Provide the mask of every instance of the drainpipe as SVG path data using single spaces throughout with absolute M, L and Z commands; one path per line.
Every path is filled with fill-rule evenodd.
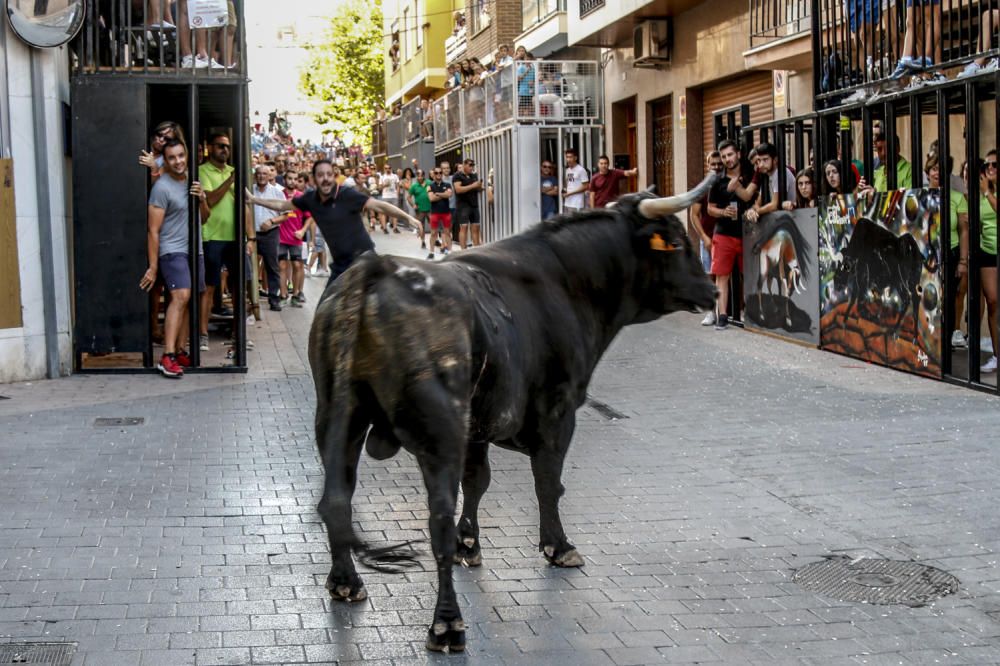
M 47 140 L 42 50 L 32 47 L 30 51 L 30 67 L 32 98 L 32 117 L 34 128 L 34 150 L 40 261 L 46 360 L 46 376 L 51 379 L 60 376 L 60 364 L 57 327 L 53 233 L 49 183 L 51 175 L 47 166 Z

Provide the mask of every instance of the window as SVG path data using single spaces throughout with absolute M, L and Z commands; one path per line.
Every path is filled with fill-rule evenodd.
M 471 29 L 473 35 L 486 28 L 490 25 L 490 20 L 489 9 L 487 0 L 472 0 L 471 9 Z
M 415 20 L 416 24 L 415 29 L 415 50 L 418 51 L 423 48 L 423 25 L 422 18 L 420 14 L 420 4 L 418 0 L 415 5 Z
M 400 61 L 400 38 L 398 20 L 393 20 L 390 29 L 390 40 L 389 55 L 392 65 L 392 72 L 399 68 Z
M 522 0 L 522 30 L 528 30 L 537 24 L 543 21 L 553 14 L 559 11 L 565 11 L 565 0 Z
M 411 56 L 410 49 L 411 33 L 410 16 L 410 7 L 405 7 L 403 13 L 402 47 L 403 60 L 404 62 L 409 60 Z

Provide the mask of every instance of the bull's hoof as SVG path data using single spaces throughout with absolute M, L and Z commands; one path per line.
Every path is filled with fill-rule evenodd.
M 458 618 L 450 623 L 442 622 L 436 622 L 430 627 L 425 645 L 428 650 L 438 652 L 448 651 L 453 652 L 459 652 L 464 651 L 466 642 L 465 629 L 465 622 Z
M 359 579 L 357 583 L 352 584 L 344 582 L 334 582 L 328 579 L 325 586 L 333 600 L 351 602 L 364 601 L 367 597 L 367 592 L 363 584 Z
M 482 565 L 482 558 L 480 545 L 477 539 L 470 537 L 465 537 L 458 540 L 454 561 L 457 564 L 464 565 L 470 567 L 478 567 Z
M 568 546 L 566 550 L 559 552 L 555 546 L 545 546 L 542 550 L 549 563 L 555 566 L 567 568 L 578 567 L 582 567 L 585 563 L 582 557 L 574 547 Z

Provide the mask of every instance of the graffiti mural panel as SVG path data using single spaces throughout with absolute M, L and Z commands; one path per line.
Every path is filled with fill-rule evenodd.
M 813 344 L 819 344 L 819 273 L 817 264 L 818 256 L 818 208 L 781 211 L 765 215 L 755 224 L 744 225 L 744 322 L 746 326 L 767 331 Z
M 939 190 L 917 189 L 875 194 L 867 199 L 835 195 L 821 199 L 819 233 L 820 306 L 821 310 L 820 333 L 822 348 L 909 372 L 935 377 L 941 377 L 941 327 L 943 300 L 940 275 Z

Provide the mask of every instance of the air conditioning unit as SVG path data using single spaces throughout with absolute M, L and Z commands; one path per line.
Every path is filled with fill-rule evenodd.
M 672 25 L 668 19 L 660 19 L 656 20 L 645 20 L 634 27 L 633 42 L 633 67 L 662 67 L 670 64 L 672 45 Z

